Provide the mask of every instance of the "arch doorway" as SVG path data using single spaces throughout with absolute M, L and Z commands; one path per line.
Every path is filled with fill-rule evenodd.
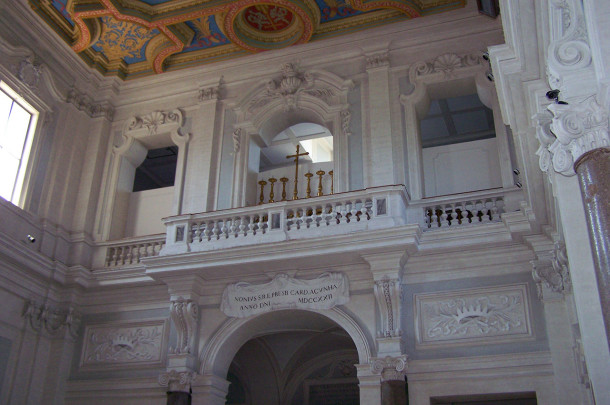
M 270 312 L 243 323 L 232 336 L 239 335 L 243 343 L 237 346 L 230 337 L 227 342 L 229 347 L 225 347 L 220 357 L 231 357 L 229 351 L 233 352 L 225 377 L 230 383 L 226 403 L 232 405 L 261 404 L 293 405 L 326 404 L 352 405 L 359 404 L 359 388 L 355 365 L 359 363 L 359 351 L 350 334 L 336 322 L 329 317 L 314 312 L 302 310 L 284 310 Z

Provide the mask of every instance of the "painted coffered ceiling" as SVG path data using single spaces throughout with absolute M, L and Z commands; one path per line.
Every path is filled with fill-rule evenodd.
M 87 63 L 105 75 L 131 79 L 264 51 L 292 46 L 394 22 L 463 7 L 467 0 L 196 0 L 29 0 L 30 5 Z

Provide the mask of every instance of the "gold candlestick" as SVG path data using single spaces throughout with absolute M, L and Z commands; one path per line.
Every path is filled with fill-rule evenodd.
M 269 180 L 271 189 L 270 188 L 269 203 L 273 203 L 274 201 L 274 183 L 278 180 L 272 177 L 272 178 L 267 179 Z
M 327 173 L 330 175 L 331 179 L 331 191 L 330 193 L 331 195 L 334 194 L 334 176 L 333 178 L 334 171 L 332 170 Z
M 280 178 L 280 182 L 282 182 L 282 200 L 280 201 L 286 201 L 286 183 L 287 183 L 289 179 L 285 177 L 281 177 L 283 178 Z
M 305 174 L 305 177 L 307 177 L 307 182 L 306 197 L 309 198 L 311 197 L 311 192 L 310 181 L 313 174 L 309 172 Z
M 319 178 L 318 191 L 317 196 L 323 196 L 322 187 L 322 177 L 325 173 L 325 171 L 320 170 L 315 173 L 319 176 Z
M 301 153 L 299 153 L 300 148 L 300 144 L 297 144 L 296 149 L 296 154 L 294 155 L 290 155 L 286 156 L 287 159 L 294 158 L 295 158 L 295 176 L 294 185 L 293 200 L 297 200 L 298 198 L 298 189 L 297 185 L 298 181 L 298 165 L 299 157 L 309 155 L 309 152 Z
M 260 198 L 259 205 L 263 204 L 264 202 L 264 187 L 267 183 L 266 181 L 262 180 L 257 183 L 261 186 L 260 194 Z

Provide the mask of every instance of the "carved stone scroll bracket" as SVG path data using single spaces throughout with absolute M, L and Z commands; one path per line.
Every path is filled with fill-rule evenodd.
M 197 376 L 196 372 L 190 371 L 181 371 L 171 370 L 167 372 L 160 374 L 158 380 L 159 385 L 164 387 L 168 387 L 168 392 L 190 392 L 191 386 Z
M 550 8 L 550 26 L 551 35 L 547 58 L 547 72 L 549 85 L 553 89 L 560 89 L 564 97 L 569 99 L 586 94 L 592 94 L 596 89 L 594 69 L 592 63 L 592 54 L 588 41 L 588 37 L 582 2 L 578 0 L 553 0 L 549 2 Z
M 561 242 L 556 242 L 554 249 L 548 252 L 538 254 L 536 260 L 530 261 L 533 267 L 532 276 L 537 286 L 538 297 L 541 299 L 548 297 L 550 291 L 557 293 L 567 293 L 571 291 L 571 283 L 567 255 L 565 246 Z
M 196 301 L 179 298 L 170 302 L 170 317 L 176 330 L 177 336 L 176 346 L 169 349 L 170 354 L 177 355 L 188 354 L 195 355 L 195 336 L 197 331 L 198 319 L 198 305 Z
M 404 381 L 408 366 L 407 359 L 407 355 L 395 356 L 397 357 L 388 356 L 381 358 L 371 358 L 372 361 L 370 365 L 370 369 L 373 374 L 380 375 L 382 382 L 389 381 Z
M 80 316 L 74 308 L 62 309 L 47 305 L 38 304 L 32 301 L 27 301 L 23 311 L 23 315 L 28 326 L 36 333 L 42 334 L 48 337 L 61 337 L 62 333 L 66 333 L 66 337 L 75 342 L 80 328 Z
M 377 334 L 377 338 L 392 338 L 401 336 L 400 323 L 400 312 L 401 290 L 400 280 L 396 279 L 384 278 L 375 282 L 374 291 L 379 312 L 381 316 L 380 329 Z

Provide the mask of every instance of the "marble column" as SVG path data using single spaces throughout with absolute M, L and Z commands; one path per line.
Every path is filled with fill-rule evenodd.
M 598 284 L 604 322 L 607 336 L 610 336 L 610 148 L 597 148 L 585 153 L 576 160 L 574 167 L 579 179 L 593 254 L 596 276 Z
M 196 373 L 189 371 L 183 371 L 179 372 L 175 370 L 170 371 L 159 376 L 159 385 L 168 387 L 167 394 L 167 405 L 191 405 L 191 396 L 190 392 L 192 383 L 196 377 Z

